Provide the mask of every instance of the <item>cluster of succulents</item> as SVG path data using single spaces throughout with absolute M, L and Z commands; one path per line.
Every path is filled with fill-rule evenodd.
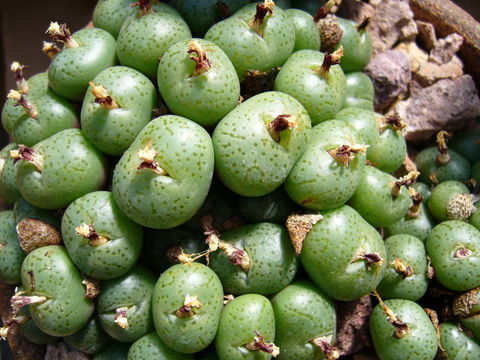
M 374 294 L 378 302 L 370 318 L 370 335 L 379 359 L 433 359 L 437 353 L 450 359 L 479 359 L 480 353 L 480 225 L 475 180 L 480 181 L 479 132 L 456 136 L 447 148 L 448 133 L 439 132 L 436 146 L 422 150 L 414 159 L 418 170 L 402 171 L 407 147 L 402 132 L 406 125 L 396 116 L 384 116 L 373 111 L 374 86 L 362 71 L 371 57 L 372 43 L 364 25 L 329 15 L 332 0 L 318 11 L 316 2 L 306 0 L 251 3 L 246 0 L 173 0 L 169 4 L 152 0 L 99 0 L 93 15 L 93 26 L 71 34 L 67 26 L 52 23 L 48 30 L 54 43 L 46 43 L 43 50 L 52 60 L 47 72 L 25 79 L 23 64 L 11 64 L 18 88 L 10 92 L 2 113 L 2 124 L 14 142 L 0 151 L 0 198 L 13 209 L 0 212 L 0 281 L 18 286 L 11 303 L 21 334 L 35 344 L 50 344 L 61 340 L 95 360 L 186 359 L 280 359 L 291 360 L 336 359 L 336 304 Z M 430 285 L 448 294 L 449 320 L 439 324 L 420 304 Z M 247 86 L 261 83 L 265 77 L 275 79 L 269 89 Z

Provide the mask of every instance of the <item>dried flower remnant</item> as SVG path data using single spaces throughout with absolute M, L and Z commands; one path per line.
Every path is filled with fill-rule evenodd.
M 159 154 L 151 147 L 150 143 L 145 146 L 143 150 L 138 151 L 137 155 L 142 162 L 137 169 L 140 170 L 144 169 L 148 169 L 152 170 L 155 174 L 164 176 L 168 175 L 166 171 L 160 166 L 158 162 L 153 159 Z
M 80 47 L 76 40 L 72 37 L 69 29 L 68 29 L 66 24 L 59 25 L 58 22 L 51 22 L 49 27 L 45 33 L 49 34 L 53 41 L 60 42 L 64 44 L 66 48 L 76 48 Z
M 342 58 L 344 53 L 343 46 L 340 46 L 337 50 L 332 53 L 330 53 L 326 52 L 324 55 L 324 59 L 322 64 L 318 70 L 317 69 L 317 74 L 323 77 L 323 78 L 327 78 L 331 67 L 340 64 L 341 58 Z
M 14 74 L 14 80 L 15 78 L 17 88 L 20 93 L 24 94 L 28 93 L 29 88 L 26 80 L 24 76 L 24 71 L 26 68 L 26 66 L 19 63 L 19 62 L 15 61 L 11 63 L 10 69 Z
M 417 171 L 413 171 L 402 177 L 396 181 L 391 185 L 391 194 L 393 199 L 397 198 L 399 196 L 401 189 L 402 186 L 407 186 L 407 187 L 411 186 L 415 183 L 417 179 L 420 174 L 421 173 Z
M 270 135 L 276 142 L 280 142 L 280 135 L 283 131 L 292 129 L 297 127 L 297 122 L 291 115 L 285 114 L 276 116 L 275 120 L 270 121 L 267 126 L 267 129 Z
M 404 279 L 413 275 L 414 273 L 413 268 L 409 265 L 405 263 L 402 259 L 398 258 L 397 258 L 393 260 L 391 264 L 392 264 L 396 272 L 398 272 L 403 279 Z
M 407 212 L 407 216 L 411 218 L 414 218 L 419 216 L 420 212 L 420 205 L 422 204 L 423 200 L 423 196 L 422 194 L 417 192 L 414 188 L 410 187 L 408 190 L 410 197 L 412 201 L 412 205 L 409 208 Z
M 106 243 L 109 239 L 106 237 L 99 235 L 96 231 L 92 225 L 88 225 L 88 224 L 83 223 L 81 224 L 75 228 L 75 231 L 78 235 L 88 239 L 89 240 L 89 244 L 94 247 L 97 247 Z
M 187 294 L 184 300 L 183 304 L 179 309 L 174 312 L 177 317 L 184 318 L 195 316 L 196 312 L 195 310 L 201 309 L 202 305 L 197 296 L 192 296 Z
M 335 149 L 328 150 L 329 155 L 330 155 L 336 160 L 340 162 L 344 167 L 348 167 L 357 154 L 362 153 L 366 153 L 369 145 L 360 144 L 356 144 L 351 146 L 347 145 L 342 145 Z
M 8 94 L 7 93 L 7 98 L 12 100 L 15 102 L 14 106 L 22 106 L 30 118 L 37 119 L 38 117 L 38 112 L 35 106 L 31 103 L 29 101 L 24 95 L 24 94 L 19 91 L 15 90 L 10 90 Z
M 313 345 L 317 346 L 322 351 L 324 355 L 326 360 L 335 360 L 339 358 L 340 356 L 340 352 L 335 347 L 331 345 L 331 336 L 327 337 L 328 336 L 321 336 L 310 341 Z
M 258 3 L 256 6 L 256 13 L 254 17 L 250 20 L 249 25 L 252 30 L 256 32 L 259 36 L 263 36 L 263 26 L 265 19 L 273 14 L 273 10 L 275 6 L 274 2 L 269 0 L 265 0 L 264 3 Z
M 269 343 L 265 342 L 265 338 L 257 331 L 255 331 L 255 334 L 254 339 L 252 342 L 245 344 L 245 348 L 246 348 L 251 351 L 261 351 L 269 354 L 273 357 L 277 357 L 280 353 L 280 349 L 273 343 Z
M 21 294 L 23 293 L 17 293 L 12 297 L 10 302 L 11 304 L 12 310 L 14 314 L 20 311 L 20 309 L 24 307 L 25 306 L 35 304 L 41 304 L 47 301 L 49 299 L 45 296 L 25 296 Z
M 286 223 L 286 227 L 288 231 L 291 241 L 295 251 L 296 256 L 299 256 L 301 252 L 305 238 L 310 231 L 317 222 L 323 219 L 323 216 L 319 214 L 292 214 L 287 218 Z
M 473 253 L 473 251 L 464 247 L 460 247 L 462 248 L 457 249 L 454 254 L 453 257 L 456 258 L 465 258 L 471 256 Z
M 437 164 L 441 166 L 447 164 L 450 160 L 450 156 L 448 153 L 448 145 L 447 147 L 448 139 L 453 135 L 450 133 L 445 131 L 441 131 L 437 133 L 436 140 L 438 151 L 439 153 L 436 159 Z
M 139 0 L 141 1 L 134 2 L 130 4 L 130 7 L 138 7 L 140 11 L 140 15 L 142 16 L 153 13 L 152 0 Z
M 116 109 L 120 108 L 120 105 L 115 101 L 112 98 L 105 87 L 101 85 L 95 85 L 92 81 L 88 83 L 90 84 L 92 94 L 95 98 L 95 103 L 96 103 L 103 107 L 103 108 L 111 110 L 112 109 Z
M 10 151 L 10 157 L 13 159 L 15 164 L 18 160 L 23 160 L 32 163 L 39 172 L 43 172 L 43 158 L 40 154 L 36 153 L 33 149 L 24 145 L 19 145 L 18 149 Z
M 375 267 L 375 271 L 379 270 L 381 265 L 384 263 L 384 259 L 378 254 L 374 253 L 366 253 L 364 250 L 360 249 L 357 254 L 352 261 L 352 263 L 359 261 L 365 261 L 365 264 L 368 271 L 369 271 L 371 270 L 373 265 Z
M 128 322 L 127 313 L 129 309 L 128 307 L 121 307 L 116 309 L 114 317 L 114 322 L 120 327 L 125 330 L 128 329 L 129 325 Z
M 44 41 L 43 44 L 42 48 L 42 52 L 47 55 L 50 59 L 54 59 L 55 57 L 61 50 L 58 46 L 51 42 L 48 42 Z
M 195 62 L 195 68 L 191 76 L 191 78 L 202 74 L 209 71 L 212 66 L 211 62 L 207 55 L 206 51 L 201 47 L 197 40 L 193 40 L 195 41 L 190 42 L 189 47 L 187 52 L 190 56 L 190 59 Z
M 395 313 L 385 304 L 376 290 L 374 290 L 373 294 L 377 299 L 386 316 L 388 321 L 395 329 L 393 336 L 399 339 L 403 338 L 409 334 L 410 330 L 408 325 L 395 315 Z

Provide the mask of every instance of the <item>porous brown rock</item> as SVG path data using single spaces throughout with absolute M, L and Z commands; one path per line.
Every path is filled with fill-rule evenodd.
M 438 64 L 446 64 L 452 61 L 454 56 L 460 49 L 463 43 L 463 38 L 460 34 L 452 33 L 446 37 L 437 41 L 435 47 L 431 50 L 430 55 L 430 60 Z
M 409 84 L 411 80 L 411 69 L 410 60 L 404 52 L 396 50 L 389 50 L 374 56 L 364 71 L 373 81 L 375 92 L 374 104 L 376 111 L 381 111 L 386 109 L 395 102 L 395 100 L 401 96 L 405 96 L 408 92 Z
M 362 349 L 370 344 L 368 320 L 372 310 L 372 301 L 370 295 L 365 295 L 359 299 L 346 302 L 339 302 L 337 305 L 337 333 L 335 346 L 339 351 L 342 356 L 354 354 L 362 350 Z
M 418 31 L 418 38 L 417 38 L 423 45 L 427 50 L 430 50 L 436 46 L 437 40 L 437 39 L 434 26 L 431 23 L 419 20 L 415 20 L 416 23 Z
M 429 139 L 440 130 L 445 130 L 454 131 L 462 129 L 470 120 L 480 115 L 480 102 L 475 84 L 470 75 L 464 75 L 455 79 L 447 79 L 441 80 L 430 86 L 418 91 L 408 99 L 397 104 L 395 108 L 396 112 L 407 125 L 405 135 L 407 140 L 412 141 L 417 141 Z
M 370 3 L 376 5 L 375 10 L 375 15 L 372 17 L 367 29 L 373 41 L 373 50 L 374 54 L 380 53 L 391 48 L 400 41 L 414 40 L 418 32 L 417 26 L 413 18 L 413 13 L 410 8 L 408 0 L 384 0 L 378 3 Z

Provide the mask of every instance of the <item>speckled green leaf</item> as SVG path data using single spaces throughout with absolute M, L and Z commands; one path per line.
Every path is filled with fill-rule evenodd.
M 214 153 L 211 138 L 201 126 L 187 119 L 172 115 L 166 115 L 153 120 L 145 127 L 122 157 L 115 168 L 113 180 L 113 193 L 116 201 L 123 212 L 137 223 L 152 228 L 170 228 L 180 225 L 192 217 L 199 209 L 207 196 L 213 174 Z M 144 149 L 148 144 L 156 153 L 155 160 L 167 175 L 160 175 L 148 168 L 138 169 L 142 162 L 138 155 L 139 151 Z
M 354 72 L 345 75 L 347 86 L 345 104 L 344 102 L 343 108 L 356 107 L 371 111 L 375 110 L 374 109 L 374 87 L 372 81 L 365 73 L 361 72 Z
M 427 252 L 431 259 L 435 272 L 436 279 L 444 286 L 455 291 L 465 291 L 480 286 L 480 244 L 480 233 L 476 228 L 471 225 L 461 221 L 446 221 L 434 227 L 426 241 L 426 246 Z
M 387 174 L 372 166 L 365 166 L 361 175 L 359 183 L 353 195 L 349 200 L 349 204 L 360 213 L 360 215 L 372 225 L 376 227 L 388 226 L 398 221 L 403 218 L 411 205 L 411 201 L 410 196 L 405 186 L 402 186 L 398 196 L 393 198 L 392 193 L 392 185 L 397 179 L 391 175 Z
M 151 79 L 155 78 L 160 58 L 170 46 L 179 41 L 191 38 L 191 33 L 186 23 L 177 12 L 168 5 L 162 4 L 164 7 L 167 6 L 168 10 L 155 7 L 150 14 L 140 15 L 138 10 L 127 18 L 124 22 L 120 30 L 117 41 L 117 54 L 121 64 L 132 68 L 139 71 Z
M 102 327 L 110 337 L 122 342 L 132 342 L 147 334 L 153 330 L 153 324 L 151 310 L 151 299 L 156 280 L 154 276 L 151 272 L 138 263 L 133 269 L 126 274 L 118 278 L 102 282 L 101 285 L 101 292 L 97 300 L 97 304 L 96 308 L 100 323 Z M 116 310 L 123 307 L 128 307 L 126 316 L 128 324 L 128 328 L 124 329 L 119 325 L 115 321 Z
M 336 120 L 324 122 L 313 127 L 310 145 L 291 171 L 284 185 L 289 196 L 300 205 L 310 209 L 319 210 L 327 210 L 339 207 L 347 202 L 353 194 L 360 180 L 365 161 L 365 154 L 353 154 L 351 162 L 347 165 L 333 158 L 329 152 L 345 145 L 350 146 L 359 145 L 358 135 L 346 123 Z
M 275 315 L 276 334 L 275 339 L 276 345 L 280 347 L 280 354 L 276 359 L 283 360 L 293 359 L 300 360 L 323 359 L 324 355 L 320 348 L 311 343 L 312 339 L 325 337 L 331 345 L 335 342 L 336 322 L 336 317 L 334 303 L 309 281 L 301 280 L 289 285 L 275 296 L 272 300 L 272 304 Z
M 41 330 L 52 336 L 67 336 L 81 329 L 89 320 L 94 310 L 92 302 L 85 297 L 85 287 L 82 283 L 82 279 L 79 272 L 70 259 L 64 247 L 60 246 L 46 246 L 30 252 L 22 264 L 22 282 L 27 296 L 47 296 L 47 302 L 29 305 L 30 315 Z
M 369 34 L 365 29 L 361 30 L 358 30 L 358 24 L 350 20 L 337 17 L 337 21 L 343 32 L 342 37 L 337 47 L 343 46 L 344 54 L 341 60 L 340 65 L 345 72 L 350 72 L 363 71 L 365 67 L 369 62 L 372 54 L 372 40 Z
M 120 30 L 122 24 L 128 15 L 135 12 L 135 8 L 129 5 L 133 2 L 130 0 L 100 0 L 95 7 L 92 17 L 93 23 L 95 27 L 100 28 L 107 31 L 116 38 Z
M 233 191 L 243 196 L 260 196 L 265 195 L 273 191 L 283 183 L 297 160 L 306 149 L 310 135 L 310 118 L 301 104 L 289 95 L 278 92 L 266 92 L 252 97 L 230 112 L 216 127 L 212 137 L 215 150 L 215 170 L 222 182 Z M 268 133 L 268 125 L 280 115 L 290 115 L 289 120 L 297 122 L 295 127 L 282 131 L 278 142 Z
M 116 42 L 112 35 L 104 30 L 97 28 L 86 28 L 77 32 L 72 35 L 73 39 L 79 44 L 79 47 L 73 48 L 65 48 L 55 56 L 51 63 L 48 71 L 49 85 L 58 94 L 68 99 L 76 101 L 82 101 L 89 82 L 100 72 L 116 63 Z
M 16 176 L 17 170 L 13 160 L 10 156 L 10 150 L 18 149 L 18 145 L 14 143 L 10 143 L 1 150 L 0 151 L 0 198 L 7 204 L 11 205 L 20 197 L 20 193 L 17 187 L 16 182 Z
M 311 15 L 301 10 L 297 9 L 287 9 L 285 13 L 294 26 L 295 32 L 295 39 L 294 52 L 297 51 L 306 49 L 319 50 L 320 48 L 320 36 L 319 31 Z
M 279 225 L 271 223 L 257 223 L 236 228 L 222 234 L 220 239 L 235 247 L 245 251 L 250 260 L 250 267 L 246 273 L 240 266 L 234 265 L 222 250 L 218 250 L 210 255 L 210 265 L 220 278 L 226 292 L 236 294 L 256 293 L 265 295 L 274 293 L 281 290 L 291 282 L 296 273 L 298 266 L 298 262 L 288 234 L 285 228 Z
M 126 344 L 114 342 L 102 351 L 92 357 L 92 360 L 127 360 L 130 344 Z
M 449 360 L 450 359 L 475 360 L 480 359 L 480 344 L 462 331 L 460 327 L 453 323 L 449 322 L 445 322 L 440 325 L 440 339 L 441 345 Z
M 111 98 L 121 107 L 116 109 L 107 109 L 95 102 L 95 97 L 92 93 L 92 87 L 88 88 L 82 107 L 81 118 L 82 129 L 91 142 L 102 152 L 112 155 L 120 156 L 130 145 L 142 129 L 152 119 L 152 112 L 157 103 L 157 95 L 155 87 L 149 79 L 137 71 L 123 66 L 118 66 L 106 69 L 97 75 L 92 81 L 97 86 L 104 86 Z
M 434 221 L 428 210 L 426 204 L 420 204 L 419 213 L 417 217 L 412 217 L 407 214 L 399 221 L 384 228 L 385 234 L 387 236 L 399 234 L 407 234 L 416 237 L 422 241 L 425 241 L 428 236 L 435 225 Z
M 110 339 L 100 326 L 99 322 L 96 317 L 92 317 L 90 321 L 81 329 L 73 334 L 63 338 L 66 343 L 75 349 L 88 354 L 97 354 L 107 346 L 110 341 Z
M 407 324 L 410 330 L 406 336 L 402 338 L 398 338 L 393 336 L 395 329 L 388 321 L 386 315 L 380 305 L 376 306 L 370 317 L 370 331 L 375 349 L 381 360 L 433 360 L 437 351 L 437 338 L 435 329 L 425 311 L 416 303 L 410 300 L 392 299 L 384 302 L 402 322 Z
M 16 224 L 13 210 L 6 210 L 1 212 L 0 213 L 0 281 L 13 285 L 21 283 L 21 267 L 25 254 L 20 246 L 16 231 Z
M 391 173 L 399 168 L 402 164 L 407 153 L 405 137 L 399 131 L 394 129 L 390 126 L 387 126 L 379 136 L 376 142 L 372 143 L 368 149 L 367 158 L 374 163 L 377 168 L 387 173 Z
M 106 178 L 106 160 L 91 144 L 80 129 L 66 129 L 33 146 L 33 151 L 43 158 L 43 169 L 41 173 L 32 163 L 21 159 L 17 164 L 17 184 L 21 194 L 27 201 L 38 207 L 48 209 L 55 209 L 65 207 L 77 198 L 102 187 Z
M 335 65 L 331 67 L 326 75 L 318 73 L 324 60 L 324 55 L 318 51 L 312 50 L 300 50 L 291 55 L 278 74 L 275 80 L 274 89 L 289 94 L 299 101 L 305 108 L 310 116 L 313 125 L 333 118 L 336 113 L 341 109 L 344 103 L 346 95 L 346 83 L 345 76 L 339 65 Z
M 387 254 L 387 258 L 386 262 L 387 266 L 384 277 L 377 288 L 382 298 L 406 299 L 416 301 L 424 295 L 428 287 L 426 250 L 422 241 L 410 235 L 395 235 L 390 237 L 385 240 L 385 246 Z M 395 268 L 395 260 L 400 259 L 404 265 L 410 267 L 412 271 L 412 275 L 405 277 Z
M 232 64 L 224 52 L 217 46 L 211 42 L 200 39 L 193 39 L 176 43 L 167 50 L 161 60 L 158 69 L 158 77 L 159 90 L 167 106 L 173 113 L 190 119 L 204 126 L 214 126 L 229 112 L 237 105 L 240 95 L 240 82 Z M 196 49 L 204 52 L 210 68 L 206 71 L 199 74 L 194 74 L 196 64 L 191 58 L 191 49 Z
M 471 168 L 469 162 L 464 157 L 449 148 L 448 153 L 451 159 L 447 164 L 442 165 L 438 165 L 436 159 L 439 153 L 437 147 L 429 147 L 418 153 L 414 160 L 417 166 L 418 170 L 421 174 L 419 180 L 427 184 L 432 184 L 432 176 L 435 176 L 436 180 L 439 182 L 450 180 L 455 180 L 463 182 L 469 179 L 470 177 Z
M 322 213 L 323 219 L 317 222 L 306 236 L 300 258 L 303 266 L 314 283 L 328 295 L 338 300 L 345 301 L 354 300 L 374 290 L 384 276 L 386 253 L 383 241 L 379 233 L 369 224 L 351 207 L 345 205 L 337 209 Z M 380 263 L 375 263 L 368 267 L 366 261 L 362 256 L 366 254 L 375 254 L 384 261 Z
M 275 7 L 271 15 L 267 15 L 261 27 L 261 35 L 254 31 L 249 24 L 253 19 L 256 13 L 256 4 L 248 4 L 237 12 L 231 17 L 218 23 L 211 27 L 205 35 L 205 39 L 211 41 L 220 47 L 228 55 L 236 70 L 239 78 L 243 78 L 245 71 L 252 70 L 269 71 L 275 67 L 283 65 L 292 52 L 295 44 L 295 33 L 293 25 L 288 19 L 284 11 L 278 7 Z
M 221 312 L 223 308 L 223 290 L 221 282 L 215 273 L 205 265 L 197 263 L 178 264 L 171 267 L 162 274 L 156 284 L 152 300 L 152 307 L 154 323 L 158 336 L 169 348 L 182 353 L 194 353 L 204 349 L 214 340 L 217 330 Z M 197 298 L 200 308 L 193 308 L 193 313 L 185 317 L 177 316 L 176 312 L 183 307 L 187 296 Z
M 344 121 L 351 127 L 356 130 L 360 137 L 360 141 L 365 144 L 370 145 L 374 144 L 379 141 L 379 132 L 377 124 L 376 116 L 374 112 L 366 110 L 359 108 L 345 108 L 334 115 L 335 119 Z
M 156 333 L 151 333 L 144 336 L 132 344 L 128 353 L 128 360 L 192 360 L 193 356 L 176 352 L 163 343 Z
M 468 187 L 461 182 L 453 180 L 448 180 L 442 182 L 435 187 L 432 191 L 431 195 L 428 201 L 428 209 L 435 219 L 439 222 L 450 220 L 460 220 L 452 217 L 448 210 L 450 202 L 454 196 L 462 194 L 465 195 L 470 194 Z
M 226 360 L 266 360 L 271 359 L 271 355 L 267 353 L 257 350 L 248 350 L 245 345 L 251 343 L 254 339 L 256 332 L 265 338 L 265 342 L 270 343 L 274 343 L 275 333 L 275 322 L 273 309 L 269 300 L 261 295 L 249 294 L 240 296 L 227 304 L 222 313 L 218 331 L 215 341 L 215 345 L 219 359 Z
M 52 210 L 48 210 L 39 208 L 31 204 L 21 197 L 15 202 L 14 208 L 15 220 L 17 224 L 22 220 L 27 218 L 32 219 L 36 219 L 41 220 L 50 224 L 60 229 L 61 225 L 61 216 L 56 212 Z
M 140 226 L 132 221 L 121 212 L 114 200 L 112 193 L 104 191 L 90 193 L 78 199 L 69 205 L 62 219 L 62 232 L 63 240 L 71 258 L 81 271 L 94 278 L 103 280 L 115 278 L 124 274 L 137 262 L 141 250 L 143 230 Z M 99 246 L 92 246 L 88 238 L 78 235 L 75 229 L 83 224 L 93 227 L 97 234 L 108 239 L 106 243 Z

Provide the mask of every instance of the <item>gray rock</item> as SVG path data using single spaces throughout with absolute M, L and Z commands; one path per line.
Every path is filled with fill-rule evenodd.
M 441 130 L 455 131 L 461 129 L 472 119 L 480 115 L 480 102 L 473 78 L 469 75 L 464 75 L 455 79 L 445 79 L 437 82 L 431 86 L 421 89 L 417 89 L 408 100 L 400 102 L 396 105 L 395 110 L 400 117 L 407 125 L 405 135 L 407 140 L 412 141 L 419 141 L 428 139 Z
M 410 59 L 403 51 L 395 50 L 388 50 L 377 55 L 371 60 L 364 72 L 372 79 L 375 90 L 375 99 L 374 103 L 376 111 L 381 111 L 386 109 L 395 102 L 397 98 L 407 94 L 410 81 L 412 76 L 411 71 Z

